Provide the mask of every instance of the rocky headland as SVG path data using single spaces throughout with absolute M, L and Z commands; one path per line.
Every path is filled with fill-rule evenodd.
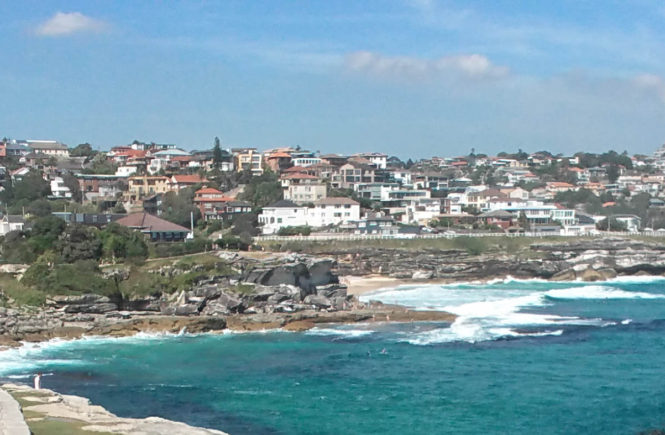
M 94 294 L 49 296 L 44 307 L 0 308 L 0 346 L 18 346 L 22 341 L 35 342 L 58 338 L 76 338 L 95 335 L 126 336 L 141 332 L 160 333 L 198 333 L 228 330 L 249 331 L 281 328 L 294 331 L 305 330 L 322 323 L 349 323 L 371 321 L 434 321 L 453 322 L 454 316 L 448 313 L 411 311 L 402 307 L 386 305 L 376 302 L 364 304 L 348 293 L 346 285 L 340 283 L 335 260 L 302 255 L 278 255 L 257 259 L 220 251 L 217 255 L 227 266 L 225 275 L 204 274 L 185 290 L 171 294 L 154 293 L 141 296 L 136 295 L 113 297 Z M 177 264 L 159 267 L 150 272 L 171 279 L 191 270 L 180 269 Z M 123 266 L 106 270 L 107 279 L 123 279 L 128 272 Z
M 274 253 L 257 257 L 227 252 L 214 254 L 225 265 L 223 274 L 213 270 L 200 274 L 182 290 L 173 293 L 145 292 L 138 294 L 107 296 L 94 294 L 49 296 L 44 307 L 0 308 L 0 346 L 17 346 L 22 341 L 42 341 L 57 337 L 70 338 L 94 335 L 124 336 L 144 332 L 193 333 L 222 331 L 226 329 L 248 331 L 278 328 L 303 331 L 322 323 L 347 323 L 373 321 L 454 321 L 454 316 L 447 313 L 409 311 L 405 308 L 374 303 L 362 304 L 354 297 L 344 283 L 351 277 L 383 277 L 408 282 L 444 282 L 481 281 L 507 277 L 595 281 L 613 278 L 617 276 L 646 274 L 657 275 L 665 273 L 665 245 L 630 239 L 580 239 L 565 243 L 537 243 L 516 251 L 504 249 L 475 254 L 463 249 L 447 250 L 425 249 L 419 250 L 389 249 L 366 246 L 326 252 L 320 255 Z M 150 273 L 171 281 L 199 267 L 196 263 L 184 267 L 174 263 L 150 269 Z M 123 281 L 130 272 L 124 265 L 105 269 L 108 279 Z

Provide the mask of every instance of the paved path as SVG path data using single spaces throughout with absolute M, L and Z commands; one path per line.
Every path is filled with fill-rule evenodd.
M 0 435 L 30 435 L 30 431 L 25 421 L 19 405 L 12 397 L 9 393 L 4 390 L 0 389 Z

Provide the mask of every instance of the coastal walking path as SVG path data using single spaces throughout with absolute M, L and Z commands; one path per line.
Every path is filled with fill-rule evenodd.
M 30 435 L 30 431 L 25 421 L 19 405 L 6 390 L 0 389 L 0 435 Z

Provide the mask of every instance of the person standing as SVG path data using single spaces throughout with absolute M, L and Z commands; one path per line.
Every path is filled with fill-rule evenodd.
M 41 387 L 41 381 L 42 373 L 40 372 L 36 374 L 34 378 L 34 389 L 39 390 Z

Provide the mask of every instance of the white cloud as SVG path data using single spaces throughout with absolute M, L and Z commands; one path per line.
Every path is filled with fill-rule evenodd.
M 361 72 L 373 75 L 401 79 L 429 79 L 439 77 L 449 78 L 454 77 L 474 80 L 495 79 L 504 77 L 509 74 L 509 68 L 493 64 L 487 57 L 477 54 L 468 54 L 447 56 L 436 59 L 426 59 L 404 56 L 397 56 L 393 57 L 366 51 L 362 51 L 349 54 L 345 57 L 345 67 L 349 70 L 355 72 Z
M 107 25 L 102 21 L 88 17 L 78 12 L 65 13 L 58 12 L 36 28 L 35 33 L 42 36 L 56 37 L 69 35 L 82 32 L 101 32 Z

